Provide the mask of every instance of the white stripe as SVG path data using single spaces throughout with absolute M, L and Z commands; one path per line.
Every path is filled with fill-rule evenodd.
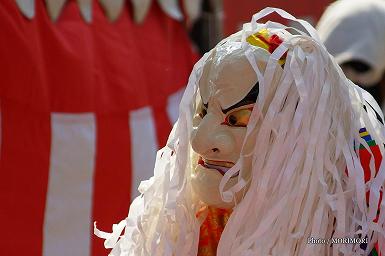
M 172 125 L 173 124 L 177 121 L 177 120 L 179 116 L 179 107 L 185 88 L 183 87 L 173 94 L 172 94 L 168 97 L 167 106 L 167 111 L 169 119 Z
M 90 248 L 91 242 L 90 238 L 91 224 L 94 167 L 95 157 L 95 137 L 96 133 L 95 122 L 95 118 L 93 114 L 52 114 L 51 119 L 52 133 L 49 180 L 45 213 L 43 247 L 43 256 L 86 256 L 90 255 Z
M 146 180 L 153 176 L 153 172 L 155 163 L 156 152 L 158 148 L 155 126 L 151 108 L 147 107 L 130 112 L 129 118 L 129 124 L 131 136 L 132 172 L 131 200 L 132 199 L 139 195 L 138 188 L 139 185 L 142 180 Z

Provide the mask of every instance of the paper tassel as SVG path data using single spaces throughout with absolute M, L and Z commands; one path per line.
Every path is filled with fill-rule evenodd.
M 144 20 L 150 8 L 152 0 L 131 0 L 131 2 L 133 6 L 133 11 L 134 21 L 137 23 L 142 23 Z
M 201 14 L 202 9 L 201 11 L 202 0 L 183 0 L 183 4 L 188 20 L 188 24 L 193 24 L 195 20 L 199 18 Z
M 98 0 L 105 11 L 106 15 L 111 22 L 115 21 L 121 14 L 124 4 L 124 0 Z M 133 18 L 136 23 L 142 23 L 147 15 L 151 6 L 152 0 L 131 0 L 133 7 Z M 177 0 L 157 0 L 162 10 L 169 16 L 174 19 L 179 21 L 184 18 L 180 7 Z M 183 0 L 183 4 L 187 14 L 189 23 L 192 24 L 201 14 L 201 6 L 202 0 Z M 66 0 L 45 0 L 48 14 L 52 21 L 56 22 L 59 17 L 66 2 Z M 35 0 L 14 0 L 24 16 L 30 19 L 34 18 L 35 14 Z M 92 23 L 92 0 L 77 0 L 80 12 L 84 20 L 88 23 Z
M 183 19 L 183 15 L 180 9 L 178 4 L 178 0 L 158 0 L 158 2 L 162 10 L 169 16 L 174 19 L 179 20 L 179 21 Z
M 52 21 L 56 22 L 58 18 L 59 17 L 64 5 L 66 1 L 67 0 L 46 0 L 47 10 L 50 17 Z
M 92 0 L 77 0 L 80 11 L 83 18 L 87 23 L 91 23 L 92 19 Z
M 106 14 L 108 18 L 111 22 L 115 21 L 120 15 L 123 7 L 124 5 L 124 0 L 99 0 L 100 3 L 104 9 Z
M 19 8 L 23 15 L 30 19 L 31 19 L 34 17 L 35 13 L 35 1 L 33 0 L 16 0 L 16 2 Z

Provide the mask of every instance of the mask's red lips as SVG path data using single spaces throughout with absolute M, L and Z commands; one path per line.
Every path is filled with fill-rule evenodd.
M 214 169 L 221 173 L 223 176 L 233 165 L 234 167 L 234 163 L 232 162 L 225 161 L 209 160 L 205 159 L 200 156 L 198 162 L 199 165 L 201 165 L 206 168 L 210 169 Z M 235 177 L 239 175 L 239 170 L 237 173 L 232 176 L 233 177 Z

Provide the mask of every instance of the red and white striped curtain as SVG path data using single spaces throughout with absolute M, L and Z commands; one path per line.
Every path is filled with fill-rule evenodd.
M 91 255 L 107 255 L 102 241 L 93 235 L 93 222 L 96 221 L 101 229 L 110 231 L 112 224 L 126 217 L 131 199 L 138 194 L 136 190 L 141 180 L 152 175 L 156 150 L 165 144 L 172 123 L 176 121 L 179 100 L 195 59 L 183 24 L 165 15 L 157 4 L 153 4 L 143 23 L 138 25 L 133 22 L 131 5 L 127 3 L 118 19 L 112 23 L 106 18 L 100 5 L 95 0 L 92 8 L 93 20 L 88 24 L 84 22 L 75 1 L 68 1 L 57 21 L 53 23 L 47 13 L 44 0 L 35 1 L 35 17 L 30 20 L 21 15 L 14 0 L 1 0 L 0 5 L 0 172 L 0 255 L 86 256 Z

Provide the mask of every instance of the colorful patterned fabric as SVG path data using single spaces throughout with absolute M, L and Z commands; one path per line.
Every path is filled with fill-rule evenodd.
M 359 130 L 360 136 L 361 138 L 365 140 L 366 144 L 367 144 L 366 147 L 370 147 L 369 148 L 371 152 L 368 151 L 363 144 L 360 144 L 359 151 L 360 158 L 364 171 L 365 182 L 369 181 L 371 175 L 369 165 L 373 154 L 376 169 L 376 173 L 374 174 L 377 174 L 382 158 L 382 156 L 379 148 L 375 141 L 373 140 L 368 132 L 365 127 Z
M 376 171 L 375 176 L 377 173 L 382 160 L 382 156 L 379 148 L 375 141 L 373 140 L 372 139 L 369 133 L 365 127 L 364 127 L 359 130 L 360 136 L 367 143 L 366 147 L 369 147 L 370 152 L 367 150 L 363 144 L 360 144 L 359 151 L 360 160 L 364 170 L 364 174 L 365 182 L 369 181 L 371 177 L 369 166 L 372 157 L 374 157 L 374 162 L 376 169 Z M 373 247 L 373 249 L 369 255 L 370 256 L 379 256 L 377 252 L 376 248 L 378 245 L 377 243 L 374 249 Z M 370 194 L 369 190 L 366 195 L 366 199 L 368 202 Z M 382 196 L 382 194 L 380 194 L 380 199 Z M 381 203 L 381 198 L 380 201 Z
M 208 212 L 207 216 L 200 229 L 200 236 L 199 241 L 198 256 L 215 256 L 218 244 L 222 233 L 231 213 L 231 210 L 221 209 L 210 207 L 208 207 Z
M 366 129 L 367 128 L 361 128 L 359 132 L 361 137 L 362 138 L 366 141 L 369 147 L 374 146 L 376 146 L 376 144 L 374 140 L 373 141 L 370 135 Z M 360 147 L 361 149 L 365 147 L 361 144 Z
M 370 256 L 379 256 L 375 248 L 374 248 L 369 255 Z

